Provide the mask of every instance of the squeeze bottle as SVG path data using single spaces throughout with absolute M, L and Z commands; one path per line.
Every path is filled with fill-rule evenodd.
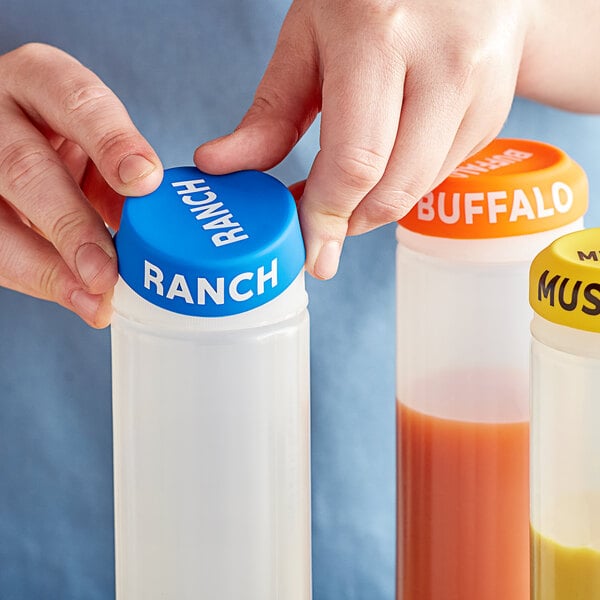
M 249 170 L 223 176 L 209 176 L 190 166 L 166 170 L 161 186 L 147 197 L 127 198 L 116 239 L 120 277 L 114 294 L 112 332 L 116 577 L 117 600 L 309 600 L 311 596 L 309 453 L 309 323 L 303 270 L 304 248 L 293 198 L 285 186 L 269 175 Z
M 529 406 L 528 391 L 529 342 L 528 267 L 535 254 L 558 235 L 580 229 L 587 204 L 587 183 L 583 170 L 561 150 L 539 142 L 499 138 L 458 167 L 439 187 L 418 202 L 397 227 L 397 426 L 398 509 L 397 596 L 398 600 L 529 600 Z
M 534 312 L 532 323 L 531 380 L 532 413 L 531 419 L 531 567 L 532 600 L 600 600 L 600 439 L 598 432 L 600 421 L 600 229 L 590 229 L 561 237 L 540 253 L 532 263 L 530 278 L 530 302 Z

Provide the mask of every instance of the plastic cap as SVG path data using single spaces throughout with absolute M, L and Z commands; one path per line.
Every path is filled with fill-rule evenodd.
M 570 224 L 585 214 L 588 202 L 588 185 L 584 170 L 560 149 L 541 142 L 511 139 L 498 139 L 457 167 L 449 177 L 420 201 L 399 223 L 402 227 L 421 234 L 438 237 L 464 239 L 500 238 L 548 231 Z
M 160 188 L 147 196 L 126 198 L 120 228 L 115 238 L 121 278 L 139 295 L 155 305 L 176 313 L 206 317 L 219 317 L 241 313 L 265 304 L 283 292 L 301 272 L 306 257 L 293 196 L 283 184 L 269 175 L 255 171 L 244 171 L 222 176 L 207 175 L 194 167 L 180 167 L 166 170 Z
M 582 330 L 600 333 L 600 227 L 575 232 L 561 237 L 537 255 L 530 268 L 530 284 L 529 295 L 530 303 L 535 312 L 548 321 Z

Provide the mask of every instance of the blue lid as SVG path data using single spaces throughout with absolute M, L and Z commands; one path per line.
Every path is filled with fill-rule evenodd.
M 194 167 L 181 167 L 166 170 L 160 188 L 147 196 L 126 198 L 120 228 L 115 238 L 121 277 L 135 292 L 148 301 L 172 312 L 203 317 L 218 317 L 242 313 L 263 305 L 279 295 L 291 284 L 303 268 L 305 253 L 294 200 L 287 188 L 272 176 L 256 171 L 245 171 L 219 176 L 205 174 Z

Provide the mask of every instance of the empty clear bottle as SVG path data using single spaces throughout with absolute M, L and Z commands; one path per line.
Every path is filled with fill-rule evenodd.
M 590 229 L 561 237 L 538 255 L 532 264 L 530 283 L 530 302 L 535 312 L 532 323 L 531 386 L 532 407 L 531 424 L 531 567 L 532 600 L 600 600 L 600 438 L 598 433 L 600 421 L 600 229 Z
M 250 171 L 212 177 L 191 167 L 168 169 L 159 190 L 145 197 L 127 199 L 116 240 L 121 278 L 115 291 L 112 329 L 116 568 L 117 600 L 308 600 L 311 596 L 310 559 L 309 419 L 309 324 L 303 274 L 304 249 L 293 198 L 283 184 L 268 175 Z
M 398 600 L 527 600 L 529 596 L 529 422 L 528 367 L 530 307 L 527 302 L 529 264 L 537 252 L 560 234 L 580 228 L 587 203 L 587 182 L 582 170 L 564 152 L 540 142 L 499 139 L 458 167 L 450 177 L 421 201 L 398 225 L 397 281 L 398 574 L 397 593 Z

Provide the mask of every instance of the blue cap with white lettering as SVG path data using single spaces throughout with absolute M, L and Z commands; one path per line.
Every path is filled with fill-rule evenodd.
M 179 167 L 166 170 L 160 188 L 147 196 L 126 198 L 120 228 L 115 238 L 121 277 L 137 294 L 153 304 L 176 313 L 205 317 L 221 317 L 245 312 L 265 304 L 283 292 L 301 272 L 306 257 L 294 200 L 288 189 L 272 176 L 256 171 L 244 171 L 218 176 L 205 174 L 194 167 Z

